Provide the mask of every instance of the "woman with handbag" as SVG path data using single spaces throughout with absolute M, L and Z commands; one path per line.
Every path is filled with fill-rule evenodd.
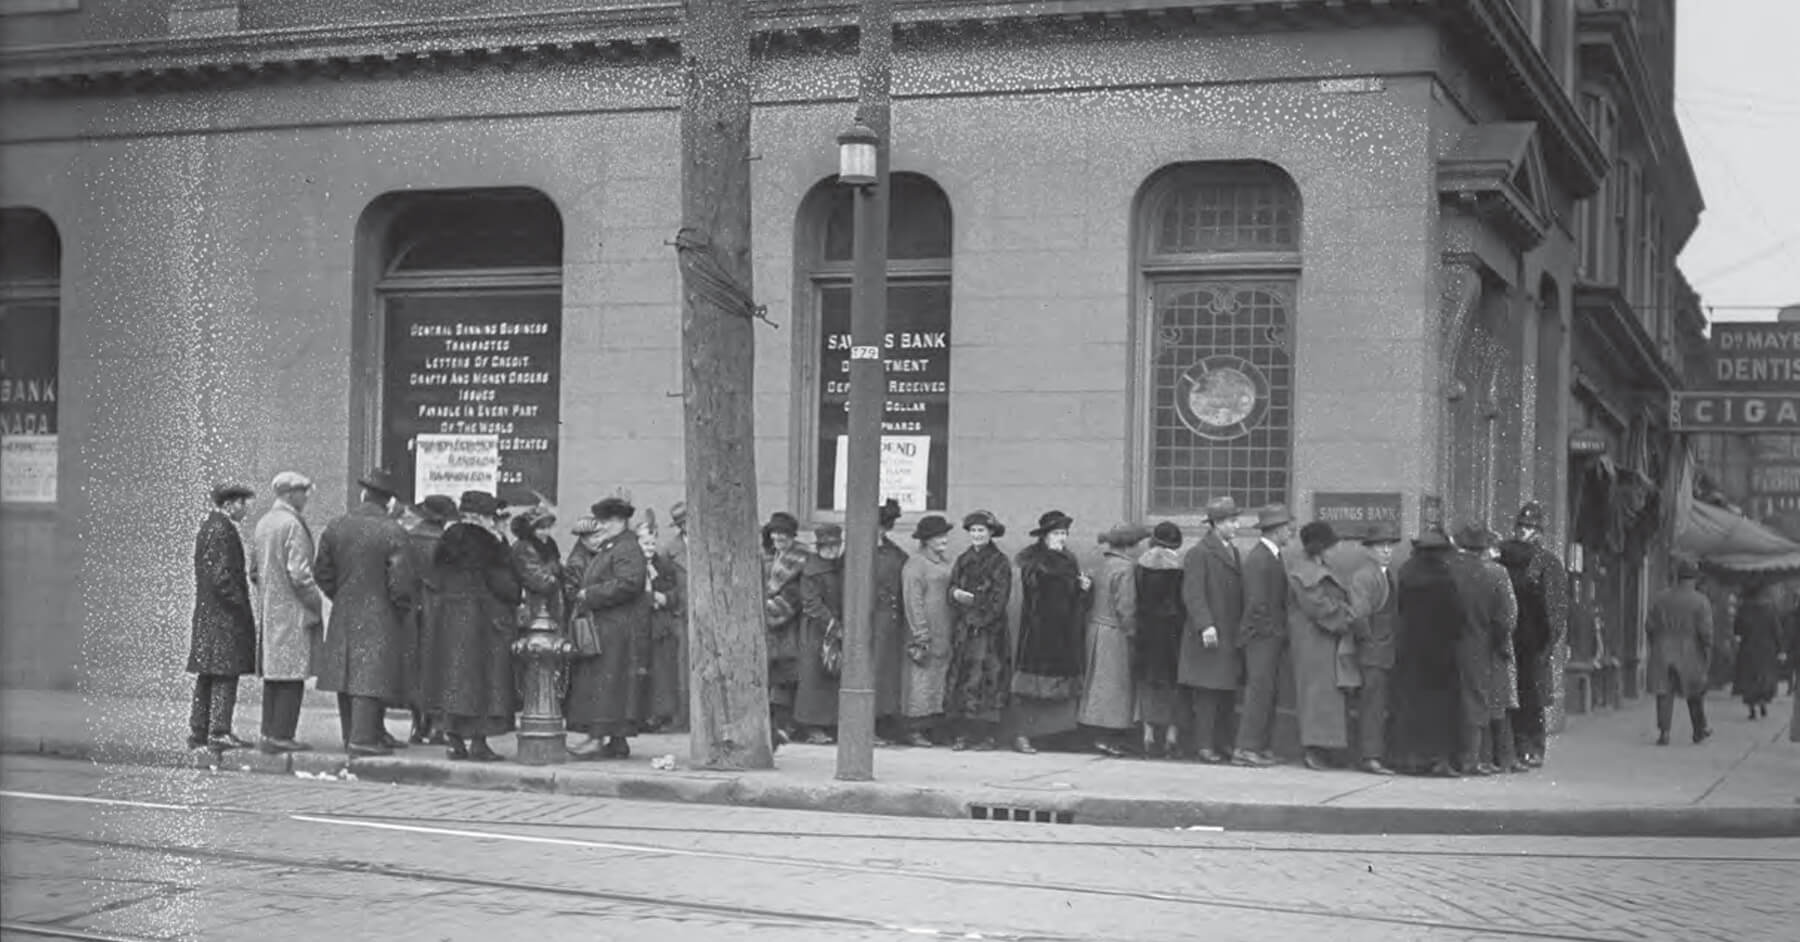
M 447 528 L 434 551 L 434 566 L 440 581 L 437 609 L 437 639 L 425 674 L 424 706 L 436 716 L 449 744 L 448 753 L 452 760 L 498 761 L 501 757 L 488 746 L 487 737 L 511 731 L 519 704 L 510 646 L 517 634 L 517 607 L 522 593 L 498 521 L 502 506 L 492 494 L 470 490 L 462 494 L 459 509 L 463 519 Z
M 647 714 L 651 601 L 645 557 L 628 525 L 635 511 L 629 502 L 613 496 L 594 504 L 591 510 L 599 529 L 587 536 L 594 554 L 584 571 L 579 602 L 597 632 L 600 650 L 597 656 L 577 658 L 572 667 L 565 716 L 569 730 L 586 733 L 586 739 L 568 748 L 575 758 L 629 757 L 628 739 L 638 733 Z

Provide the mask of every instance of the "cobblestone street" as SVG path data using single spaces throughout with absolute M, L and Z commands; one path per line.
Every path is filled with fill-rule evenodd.
M 8 756 L 1 779 L 6 939 L 49 927 L 85 938 L 299 939 L 318 938 L 897 939 L 920 933 L 987 939 L 1179 940 L 1205 934 L 1232 939 L 1387 939 L 1776 940 L 1792 933 L 1792 888 L 1800 883 L 1800 841 L 1519 838 L 1347 838 L 873 818 L 845 815 L 669 805 L 109 766 Z

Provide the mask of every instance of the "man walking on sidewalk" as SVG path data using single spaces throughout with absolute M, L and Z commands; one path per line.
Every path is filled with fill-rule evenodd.
M 384 727 L 384 703 L 404 699 L 404 638 L 416 583 L 410 565 L 409 536 L 389 514 L 399 486 L 390 472 L 379 469 L 361 478 L 362 502 L 356 509 L 329 524 L 321 536 L 315 571 L 316 583 L 334 603 L 317 671 L 319 690 L 337 692 L 341 730 L 348 754 L 354 756 L 389 755 L 398 743 Z
M 1696 564 L 1684 558 L 1674 564 L 1677 584 L 1656 596 L 1646 618 L 1645 631 L 1649 646 L 1648 688 L 1655 696 L 1659 746 L 1669 745 L 1674 698 L 1679 694 L 1687 703 L 1693 741 L 1698 744 L 1710 736 L 1704 705 L 1712 638 L 1712 609 L 1710 601 L 1695 588 L 1700 573 Z
M 315 543 L 302 514 L 313 486 L 306 476 L 289 470 L 277 474 L 271 485 L 276 497 L 272 506 L 255 525 L 254 538 L 257 607 L 260 618 L 259 670 L 264 680 L 261 750 L 268 753 L 292 752 L 311 748 L 295 740 L 306 680 L 322 630 L 322 598 L 313 574 Z
M 1245 613 L 1239 642 L 1245 654 L 1245 678 L 1243 700 L 1232 763 L 1244 766 L 1268 766 L 1276 762 L 1269 751 L 1275 714 L 1279 671 L 1287 645 L 1287 601 L 1289 593 L 1287 569 L 1280 553 L 1294 531 L 1291 516 L 1284 504 L 1272 504 L 1259 511 L 1258 527 L 1263 535 L 1244 561 Z
M 197 675 L 191 708 L 189 748 L 208 747 L 216 751 L 251 745 L 234 735 L 232 726 L 239 677 L 256 669 L 257 634 L 248 581 L 246 552 L 237 525 L 245 517 L 253 491 L 244 485 L 233 484 L 214 487 L 211 497 L 214 506 L 197 533 L 194 557 L 196 594 L 187 672 Z

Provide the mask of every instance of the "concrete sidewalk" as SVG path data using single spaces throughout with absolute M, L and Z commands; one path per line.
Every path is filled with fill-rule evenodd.
M 686 736 L 650 735 L 633 740 L 633 757 L 544 767 L 447 761 L 441 748 L 414 747 L 389 758 L 347 760 L 336 748 L 339 736 L 335 711 L 307 706 L 299 736 L 321 750 L 288 757 L 247 750 L 226 752 L 221 769 L 280 774 L 352 772 L 358 779 L 478 789 L 516 789 L 635 799 L 942 818 L 994 817 L 1122 826 L 1260 829 L 1347 833 L 1434 833 L 1800 837 L 1800 747 L 1786 737 L 1791 701 L 1785 696 L 1771 706 L 1769 718 L 1749 721 L 1740 705 L 1717 693 L 1708 704 L 1715 737 L 1700 746 L 1687 742 L 1685 711 L 1679 710 L 1675 746 L 1654 747 L 1653 705 L 1571 718 L 1569 730 L 1552 743 L 1548 768 L 1526 774 L 1455 780 L 1373 776 L 1349 771 L 1313 772 L 1294 765 L 1255 769 L 1067 754 L 959 753 L 947 749 L 881 748 L 875 756 L 877 782 L 851 783 L 834 780 L 835 747 L 784 746 L 773 771 L 730 773 L 688 769 Z M 112 763 L 191 766 L 209 755 L 185 750 L 187 702 L 17 690 L 0 691 L 0 745 L 6 753 L 53 755 Z M 238 733 L 253 740 L 259 713 L 253 696 L 240 705 Z M 656 771 L 650 761 L 666 754 L 676 758 L 675 770 Z M 511 756 L 513 737 L 492 739 L 496 751 Z M 405 721 L 395 713 L 389 729 L 404 733 Z

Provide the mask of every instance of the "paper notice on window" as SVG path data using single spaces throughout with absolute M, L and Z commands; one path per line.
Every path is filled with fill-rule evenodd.
M 892 498 L 900 504 L 903 512 L 916 513 L 928 509 L 928 473 L 930 462 L 931 436 L 882 436 L 880 503 Z M 847 506 L 848 460 L 848 436 L 837 436 L 837 458 L 834 476 L 834 509 L 842 511 Z
M 463 492 L 473 490 L 496 495 L 499 482 L 500 451 L 498 435 L 421 434 L 415 438 L 415 482 L 413 500 L 417 502 L 429 496 L 441 495 L 458 500 Z
M 0 435 L 0 503 L 55 504 L 57 497 L 58 436 L 37 434 Z

